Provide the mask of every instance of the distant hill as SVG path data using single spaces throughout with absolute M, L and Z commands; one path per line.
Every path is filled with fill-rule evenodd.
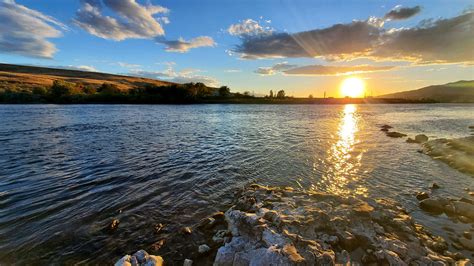
M 31 66 L 26 66 L 7 64 L 0 64 L 0 88 L 20 88 L 23 90 L 28 90 L 37 87 L 47 87 L 51 86 L 54 80 L 63 80 L 68 82 L 79 83 L 91 86 L 99 86 L 105 83 L 115 84 L 120 90 L 127 90 L 134 87 L 147 85 L 164 86 L 174 84 L 174 83 L 146 78 L 134 77 L 86 71 L 61 69 L 41 67 Z
M 456 102 L 461 103 L 463 102 L 474 103 L 474 80 L 468 81 L 461 80 L 456 82 L 449 83 L 442 85 L 434 85 L 425 87 L 415 90 L 406 91 L 379 96 L 379 98 L 394 98 L 416 100 L 425 99 L 429 99 L 434 100 L 440 102 Z

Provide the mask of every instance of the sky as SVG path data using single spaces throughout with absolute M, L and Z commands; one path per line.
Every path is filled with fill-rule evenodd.
M 472 0 L 430 1 L 374 1 L 246 0 L 201 0 L 197 1 L 169 0 L 0 0 L 0 62 L 84 70 L 139 76 L 177 82 L 203 82 L 210 86 L 228 86 L 233 91 L 247 91 L 260 95 L 282 89 L 289 95 L 297 97 L 322 97 L 325 91 L 328 96 L 340 96 L 340 84 L 347 78 L 356 77 L 365 81 L 367 95 L 378 95 L 460 80 L 474 80 L 474 5 Z

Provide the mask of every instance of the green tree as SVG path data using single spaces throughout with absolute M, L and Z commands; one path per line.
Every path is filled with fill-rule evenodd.
M 226 97 L 230 95 L 230 90 L 227 86 L 224 86 L 220 87 L 218 91 L 219 95 L 219 96 L 224 97 Z
M 272 98 L 274 97 L 273 91 L 271 89 L 270 92 L 269 97 Z
M 285 91 L 283 90 L 281 90 L 277 92 L 277 96 L 275 97 L 282 99 L 280 98 L 285 98 Z
M 117 86 L 117 85 L 109 83 L 104 83 L 98 88 L 100 89 L 96 90 L 102 94 L 110 95 L 119 94 L 121 93 L 121 91 Z
M 53 97 L 57 97 L 68 96 L 72 94 L 74 90 L 75 86 L 75 84 L 61 80 L 55 80 L 52 85 L 51 88 L 50 92 Z
M 83 88 L 82 86 L 82 91 L 84 94 L 91 95 L 96 93 L 97 91 L 97 89 L 91 86 L 87 85 L 86 84 Z
M 32 89 L 32 93 L 36 95 L 39 95 L 43 96 L 47 94 L 47 89 L 44 87 L 35 87 Z

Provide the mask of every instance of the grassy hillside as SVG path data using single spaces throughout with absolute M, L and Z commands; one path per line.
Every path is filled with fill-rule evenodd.
M 49 87 L 53 84 L 54 80 L 61 80 L 73 83 L 80 84 L 84 86 L 98 87 L 105 83 L 113 84 L 121 90 L 127 90 L 135 87 L 139 87 L 148 85 L 159 86 L 164 86 L 173 84 L 173 83 L 151 79 L 116 75 L 103 73 L 49 68 L 29 66 L 25 66 L 5 64 L 0 64 L 0 89 L 27 90 L 31 90 L 36 87 Z
M 474 103 L 474 80 L 468 81 L 461 80 L 463 81 L 459 81 L 442 85 L 434 85 L 426 87 L 421 88 L 416 90 L 407 91 L 384 95 L 380 96 L 380 98 L 391 98 L 410 99 L 414 100 L 425 99 L 429 99 L 434 100 L 440 102 L 465 102 Z

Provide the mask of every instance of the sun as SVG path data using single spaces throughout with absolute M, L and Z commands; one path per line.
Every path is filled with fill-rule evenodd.
M 349 96 L 347 97 L 356 98 L 360 98 L 364 96 L 365 88 L 365 84 L 363 80 L 359 78 L 355 77 L 351 77 L 344 80 L 341 85 L 341 96 L 344 97 Z

